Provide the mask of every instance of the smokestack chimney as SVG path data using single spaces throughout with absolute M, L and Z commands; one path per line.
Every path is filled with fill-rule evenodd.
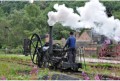
M 107 16 L 109 17 L 113 16 L 112 15 L 111 11 L 108 7 L 106 11 L 107 12 Z
M 50 30 L 49 28 L 49 53 L 52 54 L 53 48 L 53 37 L 52 39 L 53 27 L 51 26 L 49 26 Z

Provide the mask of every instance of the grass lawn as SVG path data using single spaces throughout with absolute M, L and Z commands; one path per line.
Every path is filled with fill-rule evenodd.
M 102 63 L 86 63 L 86 69 L 85 67 L 82 69 L 81 70 L 90 74 L 94 74 L 92 75 L 88 75 L 93 79 L 94 79 L 93 76 L 97 74 L 100 74 L 113 76 L 120 77 L 120 65 L 116 64 Z M 92 65 L 92 67 L 90 66 L 88 65 Z
M 45 75 L 52 73 L 49 69 L 40 68 L 36 68 L 38 69 L 38 73 L 36 74 L 32 73 L 34 74 L 30 74 L 33 69 L 34 69 L 33 66 L 29 66 L 20 64 L 17 63 L 20 62 L 25 62 L 23 63 L 31 62 L 31 60 L 30 56 L 19 55 L 11 54 L 0 54 L 0 79 L 1 81 L 2 77 L 4 77 L 8 80 L 38 80 L 36 79 L 40 78 Z M 93 63 L 86 63 L 86 70 L 85 68 L 79 69 L 81 70 L 88 73 L 89 73 L 94 75 L 89 75 L 89 78 L 90 76 L 93 81 L 95 75 L 98 74 L 102 74 L 116 76 L 120 76 L 120 65 L 113 64 L 109 64 L 105 63 L 107 64 Z M 112 65 L 112 69 L 110 69 L 107 67 L 111 67 Z M 93 67 L 88 66 L 90 65 L 93 65 Z M 115 68 L 118 67 L 117 69 Z M 53 74 L 54 72 L 53 70 Z
M 40 70 L 38 67 L 38 73 L 34 75 L 34 73 L 32 74 L 30 74 L 31 70 L 32 72 L 33 66 L 29 66 L 16 63 L 21 61 L 26 62 L 27 62 L 31 61 L 30 56 L 19 55 L 9 54 L 0 54 L 0 59 L 4 59 L 4 61 L 0 60 L 0 78 L 1 80 L 3 76 L 4 77 L 8 80 L 32 80 L 39 79 L 37 78 L 45 75 L 49 73 L 48 72 L 49 70 L 44 69 Z M 8 61 L 9 59 L 9 63 Z

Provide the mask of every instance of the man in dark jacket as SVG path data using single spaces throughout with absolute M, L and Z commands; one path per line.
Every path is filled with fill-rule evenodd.
M 76 43 L 76 39 L 73 33 L 74 32 L 70 32 L 70 36 L 67 40 L 65 45 L 64 48 L 68 46 L 69 50 L 68 51 L 68 62 L 73 63 L 75 63 L 75 54 L 76 50 L 75 52 Z

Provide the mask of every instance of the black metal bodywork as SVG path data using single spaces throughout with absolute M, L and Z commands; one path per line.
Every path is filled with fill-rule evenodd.
M 36 34 L 33 34 L 30 40 L 29 39 L 29 44 L 28 41 L 24 40 L 24 47 L 25 47 L 24 50 L 24 54 L 27 55 L 28 55 L 29 52 L 31 57 L 32 62 L 40 67 L 50 67 L 56 69 L 56 68 L 63 69 L 70 69 L 70 68 L 74 70 L 79 70 L 77 69 L 82 68 L 82 64 L 80 63 L 69 63 L 68 60 L 67 56 L 68 50 L 66 49 L 67 50 L 63 50 L 63 48 L 59 45 L 61 44 L 56 43 L 58 44 L 53 44 L 52 35 L 52 27 L 50 27 L 50 30 L 49 35 L 50 33 L 49 40 L 49 44 L 42 44 L 42 39 L 43 39 L 47 36 L 40 36 Z M 29 48 L 31 49 L 26 50 L 26 49 L 28 45 Z M 47 48 L 48 46 L 48 49 L 44 50 L 43 49 L 43 48 Z
M 23 54 L 25 54 L 25 57 L 26 55 L 27 57 L 30 52 L 31 48 L 30 43 L 30 39 L 24 39 L 24 43 L 23 50 L 24 48 Z

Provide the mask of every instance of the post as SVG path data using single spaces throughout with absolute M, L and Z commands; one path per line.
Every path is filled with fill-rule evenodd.
M 54 27 L 50 26 L 49 35 L 50 33 L 49 38 L 49 53 L 52 54 L 53 48 L 53 40 L 52 36 L 53 28 Z

